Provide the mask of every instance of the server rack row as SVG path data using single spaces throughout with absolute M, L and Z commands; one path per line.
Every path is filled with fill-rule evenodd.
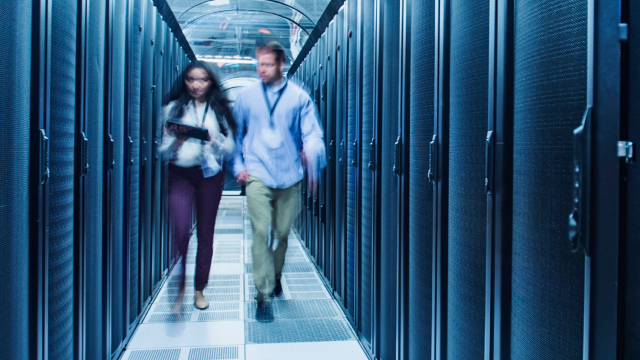
M 2 165 L 0 215 L 3 232 L 0 236 L 2 272 L 0 310 L 2 357 L 17 359 L 111 359 L 119 356 L 161 282 L 176 259 L 169 236 L 168 209 L 163 193 L 167 191 L 165 169 L 157 151 L 161 137 L 162 99 L 189 61 L 187 54 L 163 18 L 165 1 L 103 0 L 43 0 L 31 2 L 4 2 L 0 7 L 2 42 L 2 88 L 5 95 L 0 103 L 0 122 L 3 146 L 0 157 Z
M 347 0 L 311 49 L 291 67 L 290 77 L 307 89 L 316 104 L 325 135 L 328 160 L 319 191 L 312 195 L 303 184 L 302 211 L 295 227 L 373 359 L 632 359 L 640 350 L 638 312 L 631 304 L 640 298 L 637 276 L 638 238 L 636 192 L 639 182 L 632 152 L 637 138 L 637 107 L 630 97 L 637 93 L 637 65 L 631 60 L 640 49 L 631 29 L 640 21 L 640 8 L 629 1 L 438 0 L 430 2 L 407 0 Z

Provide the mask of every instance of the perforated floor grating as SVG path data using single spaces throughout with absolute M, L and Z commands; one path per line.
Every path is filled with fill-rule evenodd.
M 216 222 L 212 263 L 208 284 L 203 293 L 210 306 L 202 311 L 194 307 L 195 282 L 194 272 L 198 244 L 195 232 L 192 236 L 186 259 L 186 276 L 180 276 L 181 266 L 176 266 L 156 298 L 142 323 L 138 327 L 120 360 L 223 360 L 306 359 L 311 351 L 318 358 L 337 360 L 367 360 L 366 356 L 360 347 L 355 334 L 335 300 L 331 298 L 301 242 L 294 236 L 290 236 L 282 276 L 283 293 L 278 298 L 269 298 L 274 318 L 274 322 L 264 323 L 256 321 L 256 291 L 252 271 L 252 246 L 251 223 L 248 217 L 245 199 L 223 197 Z M 180 304 L 176 304 L 183 279 L 185 288 Z
M 237 346 L 230 347 L 216 347 L 202 348 L 190 349 L 189 354 L 188 360 L 228 360 L 239 359 L 239 350 Z
M 344 319 L 320 319 L 306 320 L 281 320 L 268 323 L 264 323 L 253 321 L 245 321 L 245 339 L 247 343 L 257 344 L 272 343 L 309 342 L 344 341 L 355 339 L 349 325 Z
M 164 349 L 162 350 L 138 350 L 132 351 L 131 355 L 129 356 L 129 360 L 178 360 L 180 355 L 181 349 Z

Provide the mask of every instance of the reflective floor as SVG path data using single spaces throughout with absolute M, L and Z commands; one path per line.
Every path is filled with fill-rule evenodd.
M 255 289 L 251 273 L 251 229 L 244 197 L 226 196 L 222 199 L 218 216 L 214 241 L 213 263 L 210 274 L 209 284 L 204 293 L 211 306 L 203 311 L 195 309 L 193 302 L 196 238 L 192 237 L 187 258 L 187 292 L 180 312 L 174 312 L 173 308 L 179 284 L 177 275 L 181 266 L 176 266 L 152 304 L 142 323 L 138 327 L 121 359 L 126 360 L 159 359 L 166 360 L 253 359 L 348 360 L 363 360 L 367 358 L 337 303 L 330 295 L 296 237 L 291 234 L 283 275 L 283 295 L 271 301 L 275 320 L 269 324 L 255 321 Z

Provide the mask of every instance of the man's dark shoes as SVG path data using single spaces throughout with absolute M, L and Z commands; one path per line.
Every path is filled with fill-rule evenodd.
M 270 301 L 262 301 L 257 303 L 256 314 L 256 320 L 260 322 L 273 322 L 274 318 L 272 309 Z
M 281 293 L 282 295 L 283 290 L 282 286 L 281 281 L 280 279 L 276 279 L 276 285 L 273 292 L 272 292 L 270 296 L 273 297 L 280 297 Z

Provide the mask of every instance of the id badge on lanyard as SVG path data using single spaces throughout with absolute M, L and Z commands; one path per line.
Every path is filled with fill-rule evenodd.
M 269 148 L 274 149 L 281 148 L 283 141 L 282 133 L 276 130 L 273 118 L 273 114 L 277 106 L 288 83 L 285 83 L 283 87 L 279 91 L 277 98 L 272 108 L 268 98 L 266 86 L 263 82 L 263 91 L 265 102 L 270 113 L 270 125 L 268 129 L 263 129 L 262 133 L 262 137 L 264 142 Z
M 212 154 L 205 155 L 204 150 L 205 141 L 201 141 L 201 148 L 204 159 L 204 162 L 201 166 L 203 173 L 204 178 L 208 178 L 216 175 L 221 169 L 215 158 Z M 203 117 L 200 126 L 204 128 L 204 122 L 205 122 L 209 107 L 209 102 L 207 102 L 205 106 Z M 196 117 L 196 122 L 198 118 L 195 105 L 196 104 L 194 100 L 194 113 Z

